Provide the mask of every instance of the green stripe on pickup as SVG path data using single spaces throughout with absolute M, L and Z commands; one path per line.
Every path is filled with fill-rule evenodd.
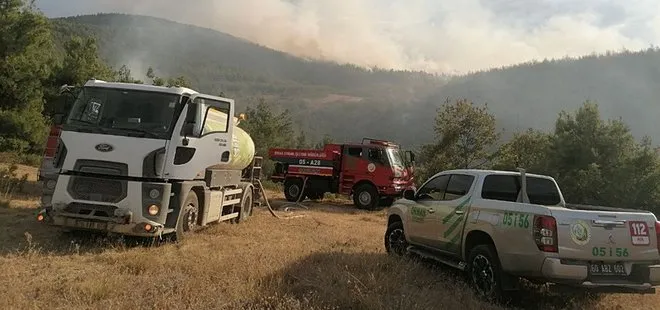
M 445 238 L 449 236 L 459 225 L 462 221 L 462 217 L 463 215 L 458 216 L 456 219 L 451 225 L 444 233 L 444 236 Z

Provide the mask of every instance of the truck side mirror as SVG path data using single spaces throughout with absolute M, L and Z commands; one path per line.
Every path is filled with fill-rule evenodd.
M 403 193 L 403 197 L 408 200 L 415 200 L 415 191 L 411 189 L 406 189 Z
M 195 123 L 193 122 L 185 122 L 182 128 L 182 135 L 185 137 L 193 136 L 194 134 L 194 129 Z

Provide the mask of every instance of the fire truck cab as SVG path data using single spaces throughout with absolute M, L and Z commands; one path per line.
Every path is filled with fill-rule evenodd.
M 354 204 L 361 209 L 374 209 L 379 206 L 388 206 L 408 188 L 413 187 L 413 175 L 414 153 L 409 151 L 403 152 L 397 144 L 387 141 L 368 138 L 364 138 L 361 143 L 337 144 L 326 144 L 322 150 L 287 149 L 275 148 L 269 150 L 269 156 L 275 163 L 275 171 L 271 178 L 274 182 L 284 182 L 284 195 L 288 201 L 301 201 L 306 198 L 313 199 L 321 199 L 325 193 L 337 193 L 352 196 Z

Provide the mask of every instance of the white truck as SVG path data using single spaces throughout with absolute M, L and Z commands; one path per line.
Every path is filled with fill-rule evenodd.
M 415 254 L 432 259 L 464 271 L 468 279 L 480 296 L 499 299 L 505 291 L 516 289 L 519 278 L 525 278 L 537 283 L 554 283 L 566 287 L 590 288 L 595 291 L 653 293 L 660 282 L 660 224 L 653 213 L 647 211 L 566 204 L 556 181 L 548 176 L 509 171 L 469 170 L 443 171 L 431 177 L 417 190 L 406 190 L 403 197 L 389 208 L 385 244 L 388 253 L 402 255 Z
M 255 156 L 255 146 L 250 136 L 238 126 L 239 119 L 234 117 L 235 105 L 232 99 L 202 94 L 187 88 L 108 82 L 90 79 L 79 91 L 66 117 L 62 114 L 55 118 L 61 129 L 50 133 L 58 136 L 54 156 L 45 160 L 40 177 L 43 183 L 42 209 L 37 216 L 37 220 L 72 230 L 90 230 L 134 236 L 153 237 L 173 236 L 179 240 L 189 233 L 210 223 L 230 220 L 237 223 L 246 220 L 260 195 L 261 157 Z

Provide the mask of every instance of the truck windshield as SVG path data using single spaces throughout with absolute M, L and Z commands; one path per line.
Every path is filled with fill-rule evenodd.
M 137 136 L 161 139 L 168 139 L 173 125 L 181 106 L 181 95 L 149 91 L 96 87 L 84 87 L 74 103 L 66 125 L 74 129 L 96 130 L 100 132 L 116 135 Z
M 387 152 L 388 158 L 392 167 L 396 166 L 405 167 L 403 160 L 403 158 L 399 149 L 397 148 L 387 148 Z

